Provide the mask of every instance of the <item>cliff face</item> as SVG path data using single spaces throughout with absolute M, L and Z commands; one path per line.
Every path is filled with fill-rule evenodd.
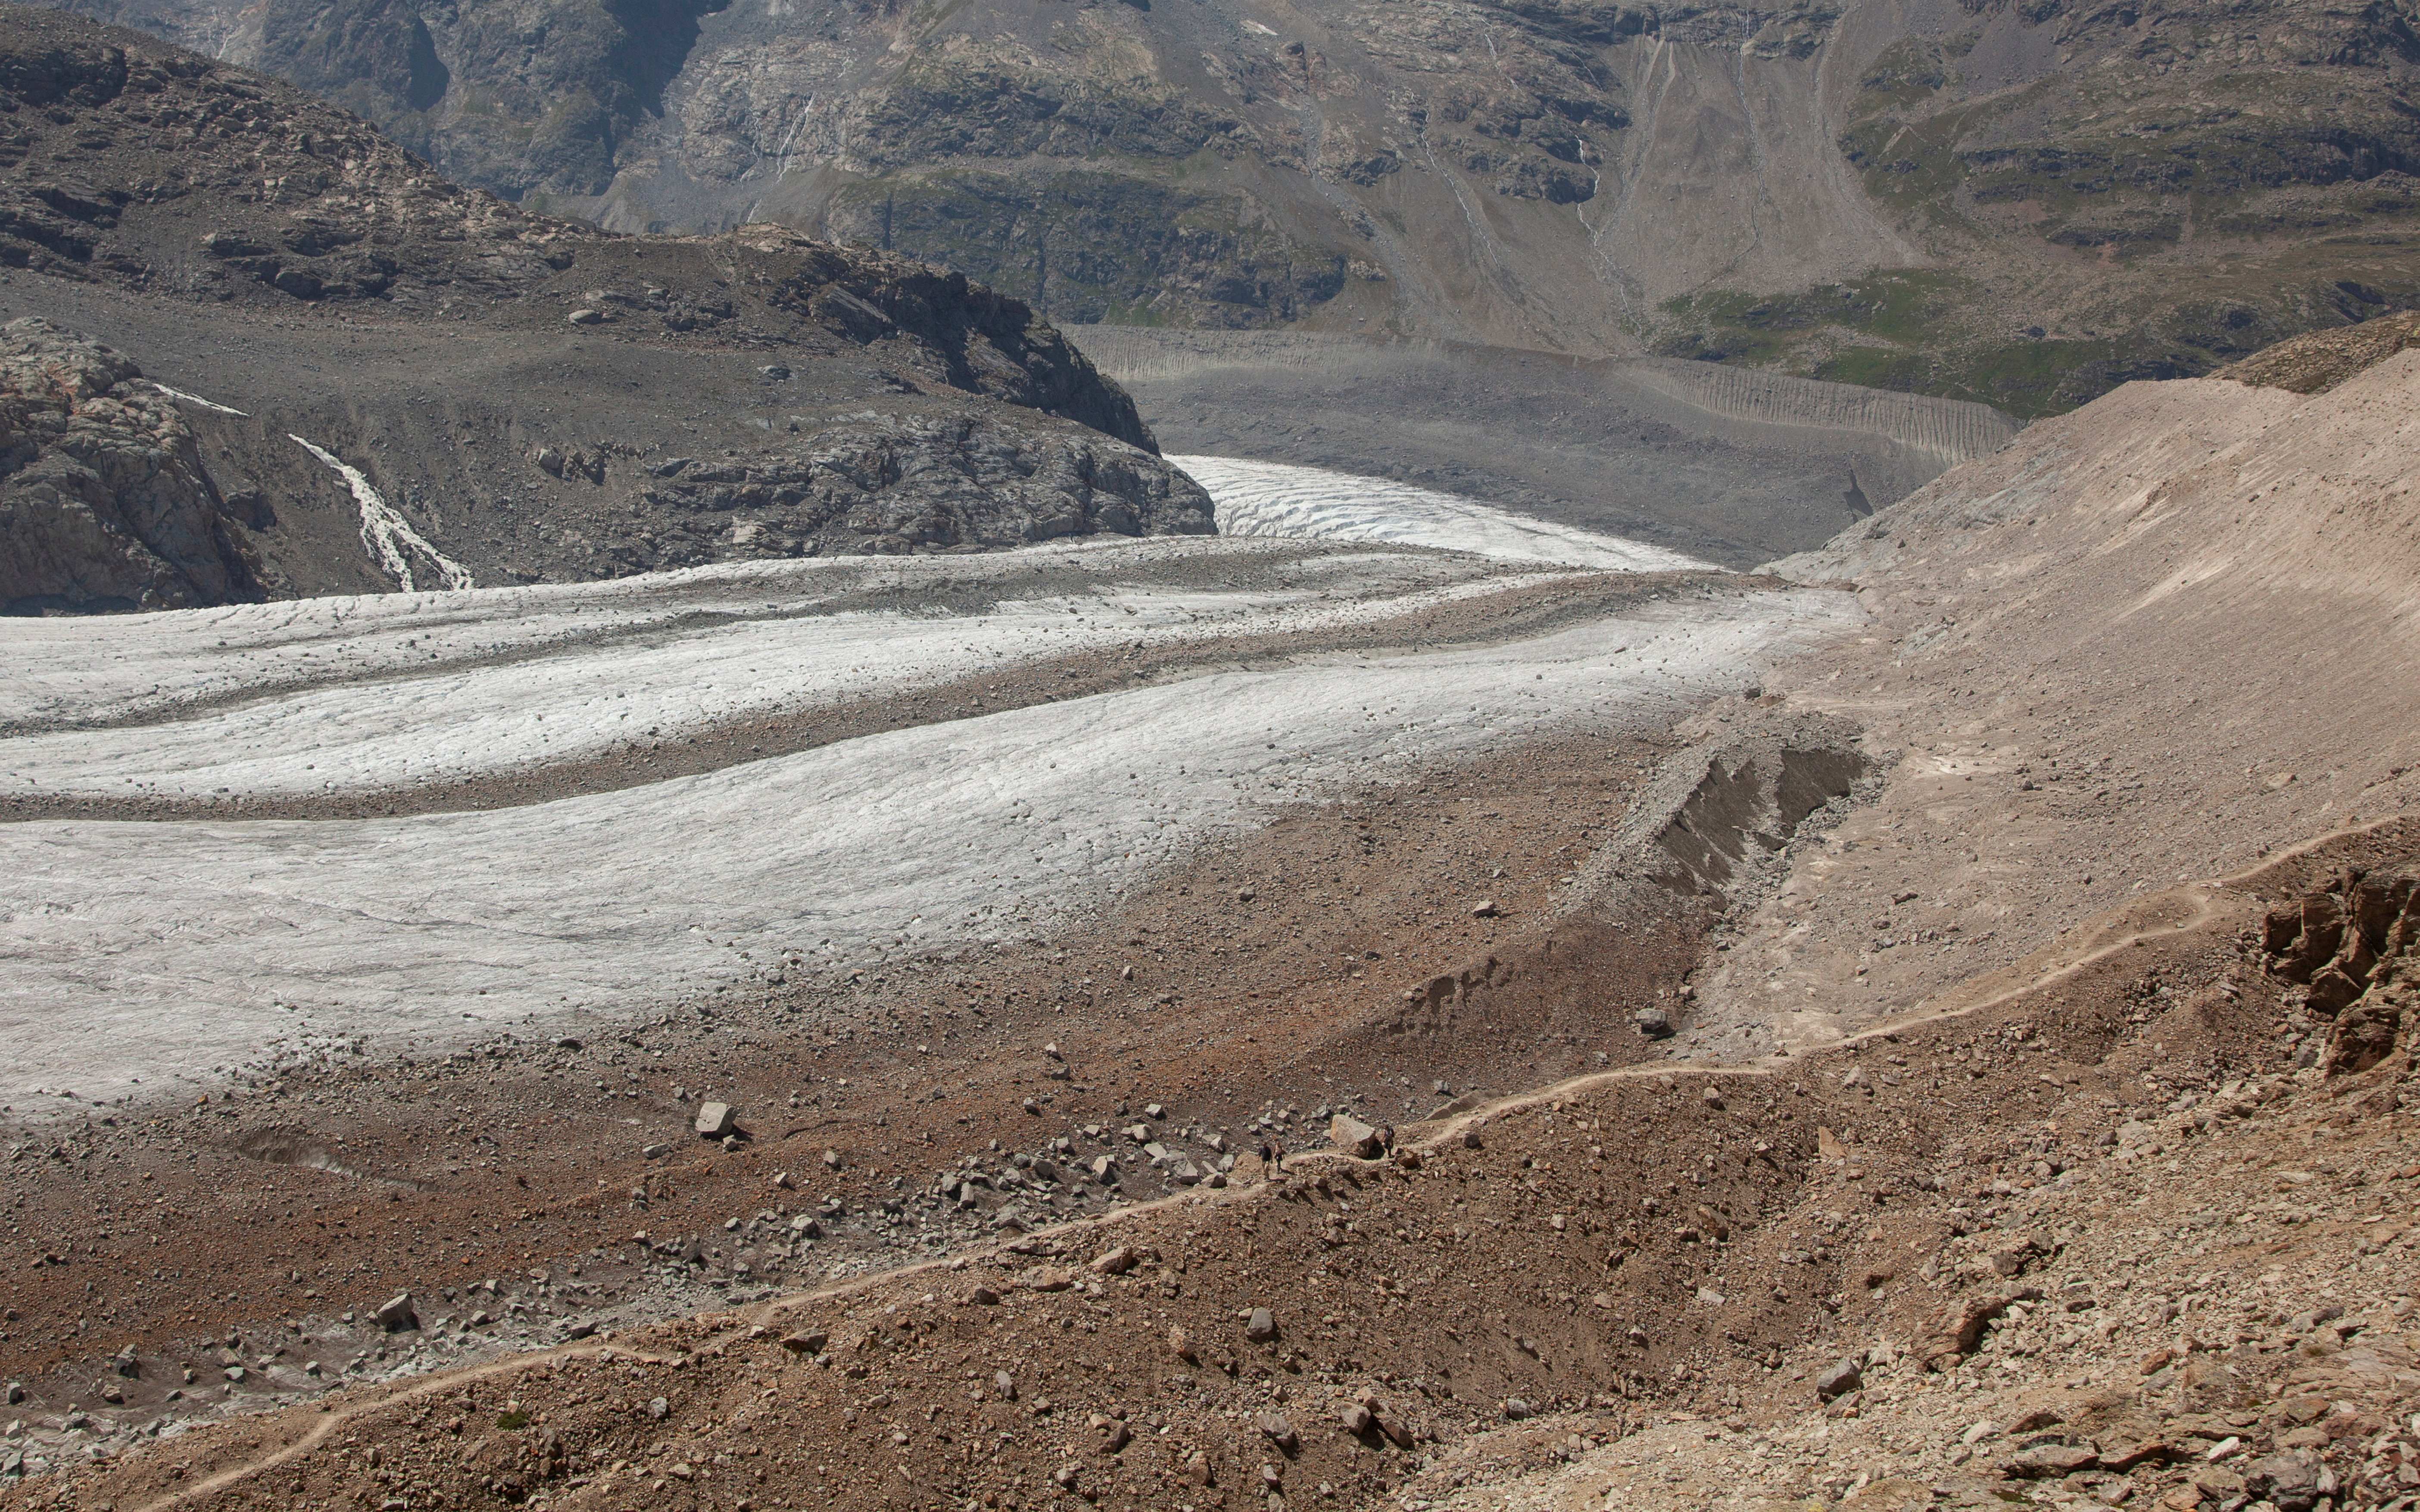
M 16 539 L 8 600 L 23 607 L 132 607 L 407 585 L 377 543 L 408 526 L 432 560 L 474 581 L 592 577 L 774 553 L 978 548 L 1068 533 L 1209 532 L 1210 501 L 1159 457 L 1131 401 L 1024 302 L 897 254 L 834 245 L 769 224 L 710 238 L 621 237 L 451 182 L 353 116 L 276 81 L 54 11 L 0 8 L 0 151 L 15 167 L 0 193 L 0 266 L 22 270 L 0 309 L 48 317 L 116 348 L 74 347 L 120 391 L 144 372 L 175 387 L 199 448 L 160 432 L 189 500 L 155 509 L 111 483 L 84 486 L 101 535 L 147 545 L 161 567 L 102 574 Z M 139 406 L 141 426 L 178 421 L 157 394 L 95 392 L 82 399 Z M 135 519 L 147 511 L 212 548 L 162 547 Z M 244 520 L 213 511 L 212 499 L 238 494 L 262 501 Z M 672 457 L 712 462 L 668 471 Z
M 2315 0 L 2180 0 L 2151 8 L 2055 0 L 1807 0 L 1775 8 L 1535 0 L 1130 3 L 977 0 L 941 11 L 875 0 L 814 10 L 689 0 L 72 0 L 271 69 L 357 109 L 463 180 L 627 230 L 682 231 L 770 219 L 960 268 L 1067 321 L 1384 332 L 1587 353 L 1659 352 L 1987 402 L 2027 415 L 2067 408 L 2129 378 L 2201 372 L 2287 335 L 2420 298 L 2407 252 L 2420 158 L 2412 0 L 2341 8 Z

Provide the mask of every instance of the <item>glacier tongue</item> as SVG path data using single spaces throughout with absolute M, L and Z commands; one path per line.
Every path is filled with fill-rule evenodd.
M 1213 495 L 1220 534 L 1234 537 L 1288 537 L 1411 545 L 1471 552 L 1502 559 L 1623 571 L 1705 570 L 1710 564 L 1664 548 L 1520 515 L 1459 496 L 1386 480 L 1294 465 L 1202 455 L 1168 456 Z
M 104 1099 L 213 1076 L 312 1033 L 390 1049 L 438 1049 L 483 1033 L 609 1019 L 738 980 L 786 954 L 834 973 L 906 951 L 969 949 L 1060 927 L 1219 832 L 1264 822 L 1275 805 L 1323 798 L 1543 738 L 1652 729 L 1862 618 L 1848 594 L 1682 581 L 1668 598 L 1609 597 L 1596 619 L 1521 638 L 1390 655 L 1342 646 L 1431 644 L 1421 618 L 1474 594 L 1525 595 L 1590 569 L 1694 566 L 1683 557 L 1419 489 L 1298 469 L 1189 458 L 1231 522 L 1333 542 L 1223 536 L 1056 546 L 992 556 L 750 563 L 608 583 L 337 599 L 3 628 L 1 779 L 16 794 L 227 800 L 337 789 L 374 794 L 507 764 L 535 772 L 735 717 L 921 687 L 980 668 L 1274 633 L 1305 652 L 1278 664 L 1217 657 L 1183 680 L 933 722 L 621 788 L 492 810 L 380 819 L 248 820 L 213 810 L 156 822 L 30 820 L 0 827 L 0 1030 L 13 1045 L 0 1100 L 63 1084 Z

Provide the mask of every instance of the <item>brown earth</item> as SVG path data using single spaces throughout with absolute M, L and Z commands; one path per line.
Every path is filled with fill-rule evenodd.
M 23 1504 L 580 1506 L 1234 1504 L 1268 1496 L 1347 1505 L 1396 1493 L 1497 1504 L 1503 1478 L 1564 1457 L 1599 1474 L 1685 1434 L 1676 1467 L 1854 1416 L 1852 1443 L 1917 1412 L 1956 1417 L 1991 1372 L 2028 1375 L 2067 1304 L 2106 1307 L 2131 1336 L 2163 1337 L 2173 1305 L 2146 1322 L 2126 1290 L 2164 1273 L 2181 1246 L 2169 1242 L 2128 1276 L 2110 1258 L 2195 1211 L 2229 1160 L 2273 1166 L 2282 1134 L 2326 1141 L 2323 1168 L 2383 1184 L 2412 1174 L 2408 1050 L 2339 1088 L 2290 1076 L 2276 1028 L 2296 1019 L 2291 984 L 2259 967 L 2262 902 L 2322 887 L 2335 869 L 2407 857 L 2414 838 L 2399 825 L 2336 841 L 2231 883 L 2179 891 L 2103 921 L 2107 946 L 1996 1002 L 1817 1055 L 1722 1071 L 1687 1065 L 1603 1072 L 1400 1132 L 1393 1161 L 1324 1155 L 1241 1174 L 1239 1184 L 1048 1228 L 948 1260 L 389 1388 L 357 1388 L 24 1489 Z M 2328 1209 L 2285 1215 L 2286 1235 L 2201 1245 L 2195 1263 L 2298 1275 L 2284 1290 L 2338 1303 L 2346 1332 L 2237 1330 L 2206 1280 L 2183 1341 L 2141 1370 L 2059 1331 L 2076 1373 L 2060 1403 L 1991 1431 L 2031 1436 L 2070 1420 L 2101 1435 L 2074 1474 L 2122 1498 L 2184 1487 L 2222 1437 L 2252 1458 L 2281 1444 L 2327 1451 L 2341 1489 L 2368 1473 L 2355 1455 L 2420 1394 L 2362 1263 L 2322 1277 L 2312 1264 L 2399 1234 L 2409 1191 L 2390 1186 L 2366 1226 Z M 1879 1380 L 1818 1414 L 1806 1412 L 1814 1369 L 1854 1349 Z M 1838 1493 L 1850 1468 L 1818 1451 L 1772 1467 L 1772 1485 Z M 1962 1460 L 1996 1501 L 2033 1499 L 1998 1478 L 2038 1473 L 2002 1443 Z M 1895 1446 L 1870 1449 L 1859 1487 L 1880 1485 Z M 1945 1467 L 1955 1452 L 1931 1442 L 1907 1449 Z
M 2322 830 L 2408 810 L 2420 795 L 2420 687 L 2407 671 L 2418 644 L 2409 607 L 2420 512 L 2420 357 L 2407 351 L 2316 397 L 2211 379 L 2133 385 L 2072 415 L 2034 424 L 2006 450 L 1961 468 L 1819 551 L 1774 564 L 1785 576 L 1853 585 L 1874 617 L 1863 633 L 1771 680 L 1790 700 L 1856 722 L 1870 751 L 1899 753 L 1882 801 L 1844 821 L 1814 859 L 1718 950 L 1722 961 L 1693 982 L 1708 1020 L 1777 1025 L 1788 1041 L 1811 1043 L 1931 1005 L 2135 895 L 2240 868 Z

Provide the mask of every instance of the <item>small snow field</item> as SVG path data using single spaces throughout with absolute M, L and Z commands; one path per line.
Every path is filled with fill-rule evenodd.
M 1621 609 L 1499 643 L 1341 652 L 1321 637 L 1607 563 L 1578 541 L 1567 563 L 1479 524 L 1467 552 L 1295 539 L 1198 537 L 1065 545 L 993 555 L 751 563 L 606 583 L 383 595 L 102 619 L 0 621 L 0 789 L 10 795 L 151 795 L 223 806 L 154 822 L 31 819 L 0 826 L 0 1026 L 14 1047 L 0 1090 L 18 1115 L 186 1088 L 305 1039 L 429 1051 L 500 1028 L 557 1033 L 786 970 L 840 975 L 906 951 L 959 952 L 1041 934 L 1216 835 L 1261 824 L 1276 806 L 1320 798 L 1544 737 L 1652 729 L 1860 617 L 1846 594 L 1726 588 L 1696 576 Z M 926 723 L 551 802 L 395 818 L 246 819 L 224 806 L 262 795 L 395 790 L 474 773 L 629 756 L 745 713 L 781 713 L 940 683 L 1023 660 L 1122 656 L 1138 646 L 1213 642 L 1244 630 L 1300 643 L 1303 654 L 1007 710 L 938 709 Z

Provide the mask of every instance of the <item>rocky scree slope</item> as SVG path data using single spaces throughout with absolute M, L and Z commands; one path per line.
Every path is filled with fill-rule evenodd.
M 356 109 L 462 180 L 628 230 L 715 229 L 766 217 L 959 267 L 1066 321 L 1387 331 L 1591 354 L 1654 350 L 1987 402 L 2028 417 L 2066 409 L 2128 378 L 2198 374 L 2287 335 L 2419 298 L 2409 250 L 2420 152 L 2411 89 L 2420 53 L 2411 0 L 2348 8 L 2312 0 L 2106 6 L 2077 0 L 1871 0 L 1742 8 L 1578 0 L 1339 0 L 1308 8 L 1234 0 L 1180 7 L 987 0 L 941 11 L 868 3 L 809 14 L 695 0 L 643 7 L 628 0 L 340 0 L 238 7 L 229 0 L 72 0 L 70 5 L 266 69 Z
M 585 579 L 735 558 L 836 550 L 962 549 L 1093 532 L 1209 532 L 1207 496 L 1163 461 L 1127 397 L 1020 302 L 923 264 L 767 227 L 713 239 L 628 238 L 538 214 L 447 181 L 357 119 L 275 81 L 55 11 L 0 9 L 0 116 L 11 162 L 0 223 L 1 306 L 109 343 L 116 363 L 180 391 L 196 456 L 220 497 L 257 501 L 223 523 L 235 555 L 258 559 L 251 585 L 272 595 L 392 589 L 406 577 L 371 542 L 399 525 L 420 537 L 418 582 Z M 12 598 L 150 602 L 131 579 L 17 588 Z

